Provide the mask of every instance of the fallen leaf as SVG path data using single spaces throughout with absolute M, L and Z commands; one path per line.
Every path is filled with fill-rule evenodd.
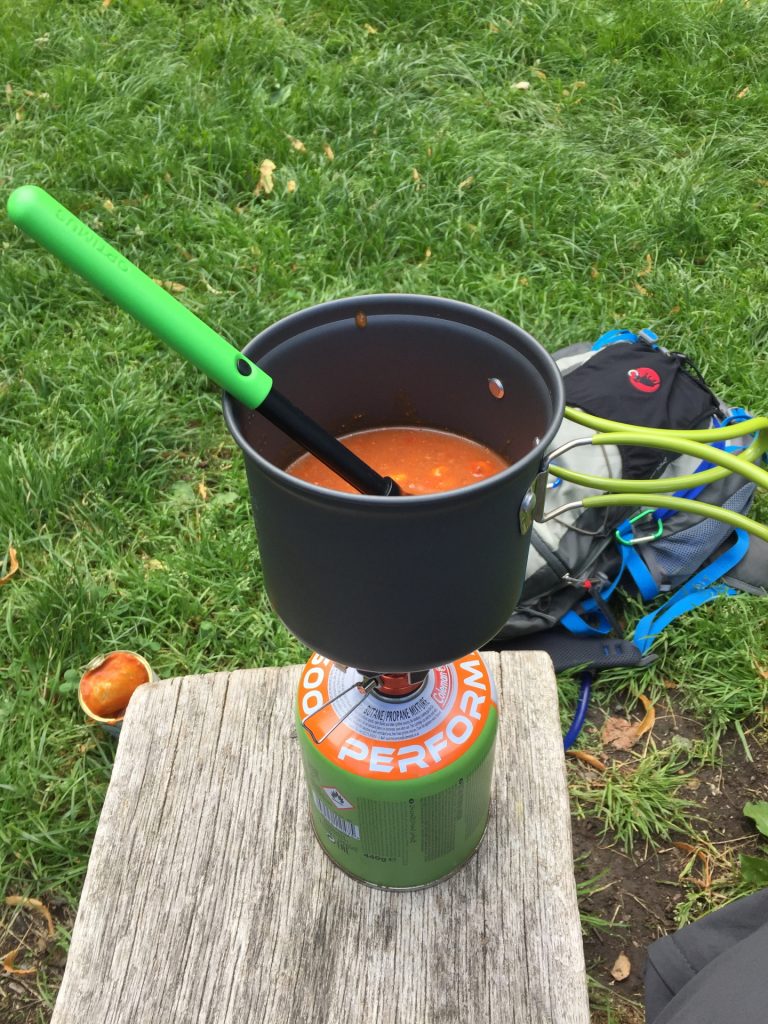
M 565 98 L 566 97 L 570 96 L 570 91 L 567 87 L 562 90 L 562 94 Z
M 330 145 L 324 142 L 323 146 L 323 150 L 326 157 L 329 161 L 333 161 L 335 157 L 334 152 Z
M 295 180 L 289 179 L 286 184 L 286 189 L 288 193 L 292 193 L 296 191 L 297 185 Z
M 22 950 L 20 946 L 5 955 L 2 961 L 4 970 L 9 973 L 19 975 L 28 975 L 36 973 L 36 967 L 26 968 L 16 968 L 14 965 L 16 959 Z
M 167 565 L 161 561 L 157 559 L 152 558 L 147 560 L 146 565 L 149 570 L 156 571 L 167 571 Z
M 607 717 L 601 732 L 601 737 L 603 744 L 618 750 L 628 750 L 632 748 L 639 738 L 634 724 L 625 719 L 617 717 Z
M 681 309 L 680 305 L 675 305 L 670 309 L 669 314 L 672 315 L 680 313 Z
M 16 122 L 20 122 L 24 120 L 25 115 L 23 109 L 17 109 L 15 113 L 15 118 Z
M 307 151 L 304 143 L 300 140 L 291 136 L 289 136 L 292 146 L 296 151 L 304 153 Z
M 711 875 L 709 854 L 702 848 L 683 842 L 673 842 L 672 846 L 692 855 L 703 864 L 703 877 L 699 879 L 692 878 L 691 881 L 698 885 L 700 888 L 709 889 L 711 885 Z
M 425 262 L 430 259 L 432 255 L 432 250 L 428 246 L 425 250 L 424 258 L 424 262 Z
M 461 190 L 465 189 L 472 185 L 475 179 L 474 174 L 469 176 L 460 182 L 458 188 Z
M 635 290 L 642 296 L 646 297 L 652 294 L 638 282 L 635 282 L 634 285 Z
M 490 33 L 495 34 L 499 33 L 499 28 L 496 24 L 492 23 L 489 23 L 488 30 Z
M 530 89 L 530 82 L 526 81 L 520 81 L 513 84 L 511 89 L 526 91 Z
M 749 86 L 745 86 L 741 91 L 737 93 L 737 98 L 740 99 L 744 98 L 749 92 Z
M 529 280 L 526 276 L 522 276 L 518 278 L 518 284 L 524 287 L 528 286 L 529 284 Z
M 763 187 L 768 187 L 768 179 L 761 178 L 757 178 L 759 179 L 756 179 L 757 183 Z M 9 87 L 10 86 L 6 86 L 6 91 Z
M 102 0 L 102 5 L 101 3 L 102 8 L 106 9 L 107 8 L 111 5 L 112 1 L 113 0 Z
M 5 898 L 6 905 L 11 906 L 17 906 L 27 908 L 31 908 L 39 913 L 45 918 L 49 937 L 53 937 L 55 929 L 51 913 L 45 905 L 39 900 L 34 898 L 15 895 L 10 895 Z
M 606 771 L 607 767 L 603 762 L 593 755 L 583 750 L 574 750 L 570 749 L 566 751 L 567 755 L 582 761 L 599 771 Z
M 50 37 L 50 33 L 46 33 L 41 36 L 34 39 L 34 43 L 38 45 L 44 45 L 48 43 Z
M 590 275 L 593 280 L 597 280 L 599 276 L 599 272 L 596 266 L 592 265 L 590 269 Z
M 622 952 L 617 958 L 610 972 L 615 981 L 624 981 L 629 975 L 631 971 L 631 964 L 629 958 Z
M 36 92 L 29 90 L 23 90 L 25 95 L 31 98 L 44 99 L 49 99 L 49 93 L 45 92 Z
M 273 174 L 276 169 L 276 165 L 271 159 L 264 159 L 260 165 L 259 169 L 260 177 L 258 182 L 253 191 L 253 195 L 258 195 L 263 192 L 266 195 L 270 194 L 274 188 Z
M 377 34 L 379 30 L 370 24 L 366 22 L 363 26 L 366 33 L 370 35 Z
M 573 83 L 572 88 L 574 90 L 585 88 L 587 84 L 586 81 L 580 80 Z
M 219 295 L 223 294 L 222 291 L 211 286 L 209 282 L 203 278 L 202 280 L 204 285 L 206 289 L 210 294 Z
M 5 88 L 5 93 L 6 97 L 8 97 L 12 96 L 13 92 L 13 87 L 11 83 L 6 83 Z
M 547 76 L 543 70 L 539 69 L 533 69 L 532 74 L 537 78 L 541 80 L 546 80 Z
M 753 661 L 753 665 L 758 675 L 764 680 L 768 680 L 768 670 L 755 661 Z
M 610 717 L 606 719 L 601 734 L 603 743 L 618 750 L 628 750 L 632 748 L 642 735 L 650 731 L 655 723 L 655 707 L 645 695 L 640 695 L 639 699 L 645 708 L 645 715 L 639 723 L 634 723 L 619 717 Z
M 105 210 L 109 212 L 113 212 L 115 208 L 114 204 L 110 199 L 105 199 L 102 204 Z
M 204 482 L 205 481 L 200 481 L 197 486 L 198 493 L 203 501 L 207 501 L 209 496 L 209 492 Z
M 177 294 L 186 291 L 186 286 L 180 283 L 172 281 L 166 281 L 153 278 L 152 280 L 167 291 L 173 294 Z
M 417 168 L 414 167 L 412 170 L 412 177 L 414 181 L 415 182 L 419 182 L 421 178 L 421 176 Z
M 647 253 L 644 257 L 644 263 L 645 265 L 643 270 L 639 271 L 638 276 L 639 277 L 645 276 L 651 273 L 653 269 L 653 260 L 651 254 Z
M 646 712 L 643 719 L 636 728 L 638 738 L 651 731 L 655 723 L 656 712 L 655 707 L 646 695 L 640 694 L 638 698 L 644 706 Z
M 9 567 L 8 571 L 4 576 L 0 577 L 0 586 L 1 586 L 9 582 L 12 577 L 18 572 L 19 566 L 16 549 L 9 545 L 8 554 Z

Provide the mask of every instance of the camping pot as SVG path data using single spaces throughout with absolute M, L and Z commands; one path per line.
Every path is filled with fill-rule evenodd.
M 290 476 L 284 470 L 302 451 L 261 416 L 225 393 L 223 403 L 227 425 L 244 454 L 266 592 L 278 616 L 305 645 L 333 661 L 373 673 L 417 671 L 445 664 L 481 646 L 496 634 L 516 607 L 523 583 L 530 538 L 530 489 L 543 456 L 561 423 L 565 398 L 560 373 L 546 350 L 521 328 L 497 315 L 470 305 L 438 297 L 388 294 L 348 298 L 317 305 L 294 314 L 265 329 L 243 351 L 273 377 L 286 397 L 335 435 L 385 426 L 421 426 L 450 431 L 487 445 L 511 463 L 503 472 L 463 489 L 418 496 L 382 497 L 327 490 Z

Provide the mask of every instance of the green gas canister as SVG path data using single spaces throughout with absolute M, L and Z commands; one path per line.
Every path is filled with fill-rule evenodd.
M 338 665 L 315 653 L 300 676 L 295 712 L 313 827 L 320 845 L 333 862 L 356 879 L 373 886 L 390 889 L 415 889 L 430 885 L 453 873 L 471 858 L 482 840 L 488 819 L 498 715 L 496 688 L 479 652 L 425 672 L 373 676 Z

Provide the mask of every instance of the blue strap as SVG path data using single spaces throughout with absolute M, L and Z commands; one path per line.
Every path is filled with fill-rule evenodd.
M 619 545 L 622 553 L 622 572 L 625 568 L 632 577 L 642 597 L 645 601 L 653 600 L 660 592 L 659 586 L 643 559 L 633 546 Z M 627 523 L 623 523 L 619 528 L 621 530 Z
M 560 621 L 563 626 L 576 636 L 603 636 L 609 634 L 612 630 L 612 626 L 599 610 L 593 611 L 585 607 L 586 601 L 580 607 L 579 611 L 573 609 L 563 615 Z M 588 613 L 594 617 L 592 625 L 581 616 Z
M 749 536 L 745 530 L 737 528 L 733 545 L 692 577 L 660 608 L 644 617 L 636 626 L 633 641 L 643 655 L 650 648 L 656 638 L 670 623 L 683 614 L 722 594 L 731 595 L 739 592 L 718 581 L 740 562 L 747 552 L 749 545 Z
M 654 331 L 649 327 L 645 327 L 636 334 L 626 329 L 613 329 L 606 332 L 599 337 L 593 344 L 592 349 L 596 351 L 602 348 L 619 341 L 635 343 L 639 340 L 647 341 L 653 348 L 657 348 L 658 337 Z
M 742 422 L 752 418 L 751 414 L 743 407 L 734 407 L 720 425 L 725 426 L 734 423 Z
M 612 329 L 601 335 L 592 345 L 593 350 L 596 351 L 616 342 L 621 341 L 635 343 L 638 336 L 629 330 L 623 329 Z

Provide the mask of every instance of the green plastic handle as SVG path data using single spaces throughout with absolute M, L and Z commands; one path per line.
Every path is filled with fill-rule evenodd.
M 201 370 L 226 391 L 250 408 L 257 408 L 269 394 L 273 382 L 269 376 L 88 227 L 44 190 L 34 185 L 24 185 L 11 192 L 7 205 L 8 213 L 14 223 L 102 293 Z

